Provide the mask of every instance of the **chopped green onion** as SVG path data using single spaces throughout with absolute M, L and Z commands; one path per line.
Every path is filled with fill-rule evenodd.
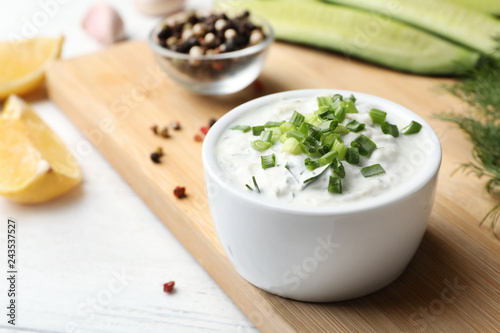
M 307 137 L 309 130 L 309 124 L 308 124 L 304 122 L 299 126 L 298 127 L 298 131 L 306 135 Z
M 335 114 L 335 116 L 339 121 L 340 122 L 344 121 L 345 118 L 347 113 L 347 107 L 346 109 L 347 103 L 345 102 L 341 102 L 340 106 L 336 109 Z
M 325 145 L 321 145 L 320 147 L 319 145 L 317 152 L 322 156 L 330 152 L 331 148 L 330 147 Z
M 297 128 L 296 127 L 294 124 L 293 124 L 289 122 L 285 122 L 279 126 L 280 129 L 282 133 L 285 133 L 290 131 Z
M 294 138 L 298 140 L 299 141 L 301 141 L 306 138 L 307 135 L 297 130 L 293 130 L 286 133 L 286 135 L 287 138 Z
M 318 127 L 321 132 L 326 133 L 324 132 L 329 132 L 335 130 L 339 122 L 336 118 L 335 120 L 329 120 L 321 123 Z
M 317 168 L 321 166 L 318 160 L 313 160 L 310 158 L 306 158 L 304 162 L 305 165 L 309 171 L 312 171 Z
M 415 121 L 411 121 L 411 123 L 400 131 L 405 135 L 415 134 L 419 132 L 421 130 L 422 126 L 421 124 Z
M 255 176 L 252 176 L 252 179 L 255 187 L 260 194 L 260 189 L 256 181 Z
M 317 127 L 311 125 L 308 129 L 308 134 L 311 138 L 312 137 L 317 140 L 320 140 L 321 138 L 322 133 L 320 129 Z M 307 124 L 306 122 L 305 124 Z
M 333 132 L 336 133 L 343 135 L 345 135 L 349 133 L 349 131 L 346 126 L 342 125 L 339 124 L 335 129 Z
M 345 171 L 344 167 L 342 163 L 338 158 L 334 158 L 332 161 L 332 163 L 330 166 L 332 173 L 336 174 L 339 178 L 344 178 L 345 176 Z
M 359 150 L 356 148 L 348 148 L 346 153 L 345 160 L 350 164 L 358 164 L 359 162 Z
M 304 116 L 296 111 L 295 110 L 289 122 L 293 124 L 298 127 L 302 124 L 305 118 Z
M 338 156 L 338 152 L 336 151 L 330 151 L 322 156 L 319 160 L 319 165 L 322 166 L 329 164 Z
M 269 155 L 261 156 L 261 165 L 264 170 L 275 166 L 276 164 L 275 154 L 273 154 Z
M 328 192 L 335 194 L 341 194 L 342 192 L 342 185 L 341 178 L 330 176 L 328 188 Z
M 269 131 L 263 131 L 260 136 L 260 140 L 264 142 L 271 142 L 272 140 L 273 132 Z
M 370 108 L 369 114 L 372 119 L 374 123 L 382 124 L 385 121 L 387 113 L 383 111 L 373 108 L 371 110 Z
M 271 121 L 269 121 L 263 126 L 267 128 L 274 127 L 278 127 L 284 123 L 286 121 L 277 122 Z
M 351 94 L 348 99 L 348 100 L 353 102 L 354 103 L 355 103 L 357 99 L 355 97 L 353 94 Z
M 324 106 L 328 106 L 333 103 L 334 100 L 333 100 L 332 96 L 324 96 L 320 97 L 317 97 L 318 105 L 319 107 Z
M 302 152 L 299 141 L 296 138 L 292 137 L 291 137 L 286 139 L 281 148 L 281 152 L 284 152 L 294 154 L 296 155 L 301 153 Z
M 310 136 L 307 136 L 301 143 L 301 147 L 304 153 L 305 153 L 308 155 L 315 155 L 316 152 L 317 154 L 317 149 L 319 145 L 319 143 L 317 140 Z
M 339 94 L 334 94 L 332 97 L 332 99 L 335 101 L 333 102 L 338 101 L 343 101 L 343 96 Z
M 331 150 L 331 148 L 333 145 L 333 144 L 337 138 L 340 139 L 340 134 L 334 133 L 328 135 L 323 138 L 321 143 L 323 147 L 324 146 L 328 146 Z
M 252 127 L 252 133 L 254 136 L 258 136 L 259 135 L 265 130 L 265 126 L 256 126 Z
M 377 147 L 375 143 L 363 134 L 361 134 L 351 142 L 351 147 L 356 148 L 358 148 L 359 152 L 360 155 L 365 156 L 369 156 Z
M 346 107 L 347 113 L 358 113 L 357 107 L 356 109 L 354 102 L 355 103 L 355 99 L 353 95 L 352 94 L 350 98 L 349 96 L 349 100 L 347 103 L 347 105 Z M 354 101 L 352 100 L 350 100 L 351 98 L 352 96 L 354 99 Z
M 365 178 L 374 176 L 382 174 L 386 173 L 385 172 L 385 171 L 380 164 L 375 164 L 370 166 L 362 168 L 361 171 L 362 174 Z
M 397 137 L 399 136 L 399 131 L 396 125 L 391 124 L 387 122 L 383 122 L 381 125 L 381 129 L 384 134 L 388 134 L 391 135 L 396 138 Z
M 251 130 L 252 128 L 251 126 L 245 125 L 237 125 L 235 126 L 230 129 L 235 130 L 240 130 L 245 133 Z
M 349 129 L 349 130 L 354 132 L 358 132 L 364 129 L 365 128 L 365 124 L 363 123 L 359 123 L 358 121 L 354 120 L 350 122 L 345 126 Z
M 345 145 L 341 139 L 337 138 L 334 142 L 334 143 L 331 150 L 334 151 L 336 151 L 338 154 L 338 158 L 342 161 L 345 157 L 347 150 L 348 147 Z
M 272 144 L 271 142 L 267 142 L 260 140 L 254 140 L 256 141 L 251 141 L 251 147 L 258 151 L 264 151 L 268 149 L 272 146 Z
M 304 122 L 306 122 L 316 126 L 322 123 L 321 122 L 321 121 L 316 114 L 312 113 L 309 113 L 304 115 L 304 118 L 305 116 Z

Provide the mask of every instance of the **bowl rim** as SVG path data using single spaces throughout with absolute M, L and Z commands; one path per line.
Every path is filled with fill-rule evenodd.
M 188 54 L 172 51 L 161 46 L 155 41 L 158 32 L 166 21 L 176 16 L 181 15 L 187 12 L 204 13 L 224 12 L 225 13 L 238 13 L 243 11 L 241 10 L 228 10 L 206 9 L 199 9 L 197 10 L 186 10 L 173 14 L 162 19 L 153 27 L 148 35 L 148 45 L 157 53 L 166 57 L 187 60 L 222 60 L 243 57 L 258 53 L 268 47 L 274 39 L 274 31 L 272 26 L 267 20 L 260 16 L 252 13 L 250 14 L 252 18 L 257 20 L 259 25 L 263 25 L 267 31 L 265 39 L 259 43 L 242 49 L 230 52 L 210 55 L 193 56 Z
M 334 89 L 303 89 L 280 92 L 268 95 L 251 100 L 232 109 L 218 120 L 210 130 L 205 138 L 202 149 L 202 161 L 205 173 L 220 187 L 230 192 L 235 197 L 266 209 L 278 212 L 300 214 L 312 216 L 323 216 L 327 215 L 336 216 L 363 212 L 369 210 L 382 208 L 395 203 L 417 192 L 428 184 L 438 173 L 441 164 L 442 154 L 441 144 L 437 135 L 433 129 L 422 117 L 405 107 L 401 105 L 381 97 L 355 91 Z M 223 172 L 216 159 L 214 149 L 222 133 L 235 121 L 246 112 L 250 111 L 262 105 L 274 102 L 282 98 L 304 98 L 338 93 L 347 96 L 353 93 L 356 98 L 379 105 L 388 109 L 401 111 L 408 116 L 422 124 L 423 129 L 427 131 L 429 137 L 436 145 L 436 149 L 432 154 L 428 154 L 428 159 L 421 171 L 416 176 L 406 184 L 393 191 L 385 193 L 366 202 L 361 206 L 352 205 L 328 207 L 322 206 L 294 206 L 276 201 L 265 201 L 226 182 L 219 177 Z

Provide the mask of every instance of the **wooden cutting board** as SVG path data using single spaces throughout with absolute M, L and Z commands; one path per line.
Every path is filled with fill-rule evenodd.
M 438 89 L 443 80 L 398 73 L 318 50 L 280 43 L 274 44 L 260 79 L 264 86 L 264 91 L 258 91 L 252 86 L 236 94 L 218 97 L 198 96 L 180 87 L 164 75 L 155 63 L 146 42 L 123 42 L 96 54 L 57 62 L 47 72 L 49 97 L 62 109 L 176 236 L 249 318 L 263 332 L 434 332 L 494 332 L 500 329 L 500 243 L 486 226 L 479 227 L 479 221 L 495 202 L 483 192 L 481 181 L 461 174 L 450 175 L 460 163 L 471 160 L 471 146 L 462 134 L 451 125 L 433 118 L 432 113 L 462 108 L 460 102 Z M 212 117 L 218 118 L 237 105 L 262 95 L 287 90 L 304 88 L 329 88 L 353 90 L 388 98 L 411 109 L 426 119 L 440 136 L 444 153 L 437 195 L 429 226 L 419 250 L 403 275 L 385 289 L 366 297 L 339 303 L 315 304 L 293 301 L 269 294 L 252 286 L 237 274 L 230 264 L 219 243 L 211 220 L 205 192 L 201 156 L 201 143 L 192 139 Z M 183 130 L 172 132 L 169 140 L 154 136 L 149 128 L 152 124 L 167 125 L 172 121 L 180 121 Z M 148 155 L 159 145 L 166 151 L 162 164 L 153 164 Z M 186 186 L 188 195 L 183 201 L 175 198 L 172 192 L 176 185 Z

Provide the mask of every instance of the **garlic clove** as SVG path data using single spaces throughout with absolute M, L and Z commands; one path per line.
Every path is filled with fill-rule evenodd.
M 138 10 L 142 13 L 148 15 L 155 16 L 159 16 L 167 14 L 173 12 L 178 11 L 182 9 L 184 5 L 184 0 L 135 0 L 135 4 Z
M 99 42 L 103 44 L 111 44 L 124 38 L 124 23 L 117 11 L 112 7 L 106 4 L 96 4 L 91 7 L 83 19 L 82 26 L 87 33 Z

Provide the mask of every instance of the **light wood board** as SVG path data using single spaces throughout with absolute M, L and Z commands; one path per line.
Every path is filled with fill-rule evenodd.
M 229 96 L 211 97 L 195 95 L 171 81 L 158 68 L 146 43 L 142 41 L 120 43 L 95 54 L 57 62 L 47 72 L 49 96 L 71 119 L 208 272 L 257 327 L 263 332 L 466 332 L 495 332 L 500 328 L 500 243 L 486 226 L 479 227 L 479 221 L 495 202 L 484 193 L 482 181 L 460 174 L 450 175 L 459 164 L 471 160 L 471 146 L 462 133 L 449 124 L 433 118 L 433 113 L 462 108 L 460 102 L 438 89 L 439 85 L 450 80 L 415 76 L 391 71 L 326 52 L 283 43 L 274 43 L 260 79 L 265 89 L 259 92 L 251 86 L 241 92 Z M 417 112 L 432 125 L 440 137 L 444 154 L 435 204 L 423 242 L 407 270 L 391 285 L 367 297 L 339 303 L 317 304 L 293 301 L 269 294 L 251 285 L 238 275 L 230 264 L 219 243 L 211 220 L 206 197 L 201 159 L 201 144 L 192 138 L 213 117 L 218 118 L 237 105 L 265 94 L 287 90 L 304 88 L 328 88 L 353 90 L 388 98 Z M 181 122 L 183 130 L 172 132 L 172 138 L 164 139 L 153 135 L 149 128 L 151 124 L 168 125 L 172 120 Z M 161 164 L 153 164 L 148 155 L 158 146 L 162 146 L 166 153 Z M 175 198 L 172 192 L 177 184 L 187 188 L 188 197 L 182 200 Z

